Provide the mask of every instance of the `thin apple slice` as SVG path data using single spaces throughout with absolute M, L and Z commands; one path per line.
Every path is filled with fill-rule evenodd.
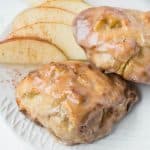
M 48 42 L 47 41 L 30 38 L 12 38 L 14 39 L 9 39 L 2 42 L 0 42 L 0 63 L 20 64 L 43 64 L 48 63 L 52 61 L 62 61 L 66 60 L 66 58 L 64 54 L 57 48 L 53 45 Z
M 39 8 L 35 7 L 36 8 L 31 8 L 24 11 L 16 17 L 14 21 L 13 20 L 12 30 L 14 31 L 22 27 L 32 24 L 40 22 L 53 22 L 62 23 L 70 25 L 72 25 L 73 20 L 75 16 L 74 14 L 59 8 L 49 7 L 44 8 L 40 7 Z
M 26 4 L 29 4 L 29 6 L 35 6 L 47 1 L 48 0 L 24 0 L 28 3 Z
M 77 44 L 73 35 L 72 28 L 71 26 L 63 24 L 51 22 L 46 23 L 46 22 L 44 23 L 38 23 L 28 26 L 25 27 L 16 31 L 9 36 L 12 37 L 36 37 L 41 39 L 46 40 L 54 44 L 61 49 L 68 58 L 74 60 L 86 60 L 86 57 L 83 49 Z
M 90 5 L 84 2 L 77 0 L 50 0 L 46 2 L 41 4 L 40 6 L 43 7 L 56 7 L 68 10 L 74 13 L 78 13 L 86 9 L 91 7 Z

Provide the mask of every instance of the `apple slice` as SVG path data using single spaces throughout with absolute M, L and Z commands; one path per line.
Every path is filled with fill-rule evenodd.
M 35 6 L 47 1 L 48 0 L 25 0 L 27 3 L 28 4 L 31 6 Z
M 40 7 L 40 8 L 35 7 L 37 8 L 31 8 L 26 10 L 17 16 L 13 22 L 12 29 L 14 31 L 24 26 L 25 26 L 39 22 L 55 22 L 62 23 L 70 25 L 72 25 L 72 22 L 75 16 L 75 15 L 69 12 L 62 9 L 50 7 L 44 8 Z
M 51 22 L 46 23 L 46 22 L 44 23 L 38 23 L 28 26 L 27 26 L 16 31 L 9 36 L 12 37 L 36 37 L 41 39 L 46 40 L 54 44 L 58 47 L 63 50 L 64 54 L 70 59 L 77 60 L 86 60 L 86 57 L 84 52 L 82 48 L 77 44 L 73 35 L 72 28 L 71 26 L 63 24 Z
M 68 10 L 74 13 L 78 13 L 86 9 L 91 7 L 90 5 L 86 3 L 79 0 L 49 0 L 46 2 L 41 4 L 40 6 L 43 7 L 56 7 Z
M 9 39 L 2 42 L 0 42 L 0 63 L 20 64 L 43 64 L 48 63 L 52 61 L 62 61 L 66 60 L 66 58 L 64 54 L 57 48 L 53 45 L 48 42 L 47 41 L 30 38 L 12 38 L 14 39 Z

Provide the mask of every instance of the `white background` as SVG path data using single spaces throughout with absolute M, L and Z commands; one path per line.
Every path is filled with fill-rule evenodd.
M 117 144 L 116 139 L 113 142 L 113 135 L 112 137 L 111 135 L 106 144 L 105 140 L 101 143 L 107 145 L 106 147 L 101 145 L 105 150 L 118 150 L 121 142 L 122 144 L 120 148 L 120 150 L 135 150 L 133 149 L 139 150 L 143 149 L 144 150 L 150 150 L 150 116 L 150 112 L 149 110 L 150 106 L 150 102 L 149 87 L 142 87 L 142 91 L 143 96 L 142 97 L 142 101 L 128 117 L 120 123 L 120 128 L 115 131 L 119 136 L 118 141 L 119 144 Z M 33 150 L 33 149 L 30 145 L 26 143 L 18 136 L 17 136 L 0 115 L 0 149 L 3 150 Z M 0 33 L 2 33 L 6 27 L 10 24 L 15 15 L 27 6 L 23 0 L 0 0 Z M 150 10 L 150 0 L 89 0 L 89 3 L 90 2 L 101 5 L 110 5 L 136 9 L 149 10 Z M 127 128 L 128 132 L 124 132 L 127 130 L 120 130 L 121 126 L 125 128 Z M 127 137 L 126 136 L 130 135 L 130 137 L 125 138 Z M 111 144 L 113 145 L 111 148 Z M 129 123 L 134 122 L 131 124 Z
M 14 133 L 3 119 L 3 118 L 0 117 L 0 149 L 3 150 L 33 150 L 33 148 L 29 145 L 27 144 L 15 134 Z
M 27 144 L 14 133 L 12 129 L 10 129 L 10 128 L 3 118 L 0 115 L 0 150 L 33 150 L 33 148 L 29 145 Z M 3 31 L 4 33 L 4 30 L 11 22 L 15 15 L 19 12 L 24 8 L 26 7 L 26 4 L 23 2 L 19 2 L 24 0 L 0 0 L 0 35 Z

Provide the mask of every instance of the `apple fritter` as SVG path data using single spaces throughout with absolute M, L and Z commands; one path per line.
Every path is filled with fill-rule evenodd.
M 113 126 L 117 122 L 126 115 L 126 114 L 138 100 L 138 95 L 136 89 L 127 82 L 122 79 L 116 75 L 111 75 L 107 76 L 98 70 L 92 67 L 87 63 L 80 62 L 76 61 L 67 61 L 58 63 L 53 62 L 40 68 L 39 70 L 32 72 L 19 83 L 16 90 L 17 102 L 20 110 L 24 112 L 33 120 L 39 123 L 46 128 L 58 139 L 63 142 L 70 145 L 74 144 L 85 143 L 89 143 L 101 138 L 107 135 L 111 132 Z
M 108 73 L 116 73 L 122 76 L 126 79 L 136 82 L 150 84 L 150 24 L 150 12 L 143 12 L 136 10 L 131 10 L 118 8 L 108 7 L 97 7 L 95 8 L 90 8 L 80 13 L 77 17 L 74 22 L 74 31 L 76 39 L 79 45 L 83 47 L 86 53 L 88 58 L 94 65 Z

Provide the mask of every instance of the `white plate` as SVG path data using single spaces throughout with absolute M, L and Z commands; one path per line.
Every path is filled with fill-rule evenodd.
M 141 102 L 137 104 L 131 113 L 130 113 L 119 123 L 115 127 L 111 135 L 107 137 L 92 144 L 88 144 L 69 147 L 65 146 L 54 141 L 52 137 L 48 133 L 45 129 L 38 127 L 19 112 L 15 102 L 15 89 L 14 85 L 17 83 L 16 79 L 19 80 L 25 76 L 29 71 L 33 69 L 33 67 L 9 66 L 4 65 L 0 65 L 0 113 L 14 130 L 21 137 L 25 140 L 33 145 L 36 149 L 43 150 L 65 150 L 63 149 L 70 150 L 84 150 L 82 149 L 91 150 L 142 150 L 140 149 L 146 150 L 150 150 L 150 120 L 148 116 L 150 115 L 150 86 L 144 86 L 140 85 L 139 87 L 141 90 L 142 95 Z M 5 31 L 7 27 L 11 22 L 15 15 L 23 9 L 27 7 L 26 3 L 22 0 L 6 0 L 1 2 L 0 9 L 0 35 Z M 150 10 L 150 0 L 87 0 L 92 4 L 96 6 L 101 5 L 108 5 L 112 6 L 128 8 L 146 10 Z

